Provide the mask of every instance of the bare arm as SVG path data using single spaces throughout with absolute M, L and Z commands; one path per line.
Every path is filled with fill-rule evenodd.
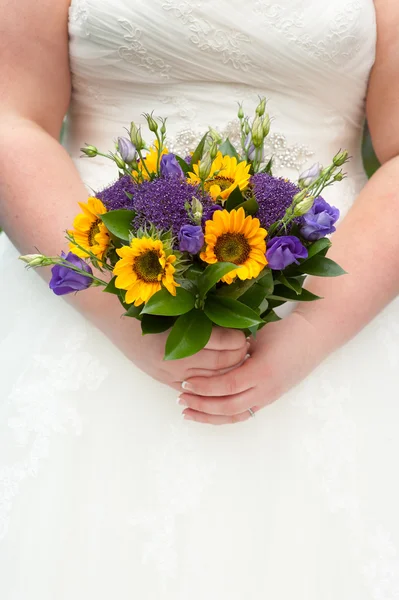
M 22 253 L 31 253 L 37 245 L 44 254 L 54 255 L 65 247 L 64 231 L 71 226 L 79 201 L 86 202 L 87 192 L 70 158 L 58 141 L 64 115 L 68 108 L 71 87 L 69 67 L 67 26 L 69 0 L 0 0 L 0 221 L 9 236 Z M 165 336 L 150 336 L 142 337 L 138 322 L 132 319 L 121 319 L 121 308 L 115 298 L 96 289 L 92 289 L 69 298 L 76 308 L 84 312 L 129 358 L 154 377 L 179 389 L 178 382 L 199 371 L 208 374 L 219 368 L 227 368 L 238 364 L 245 356 L 247 349 L 244 335 L 239 332 L 216 332 L 212 337 L 209 349 L 202 351 L 200 356 L 171 364 L 162 362 Z
M 397 36 L 399 25 L 399 6 L 396 0 L 376 0 L 378 31 L 377 55 L 370 81 L 367 102 L 367 116 L 375 150 L 382 166 L 367 184 L 334 235 L 330 256 L 345 268 L 349 275 L 334 279 L 312 279 L 307 287 L 312 291 L 324 297 L 323 301 L 304 306 L 300 305 L 296 312 L 307 318 L 324 336 L 324 340 L 328 351 L 344 343 L 354 335 L 399 293 L 399 243 L 397 217 L 399 213 L 399 40 Z

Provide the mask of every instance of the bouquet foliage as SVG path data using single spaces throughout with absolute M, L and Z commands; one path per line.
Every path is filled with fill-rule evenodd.
M 271 127 L 265 99 L 260 99 L 253 120 L 246 116 L 240 104 L 238 114 L 241 130 L 241 148 L 236 148 L 211 127 L 188 157 L 169 153 L 166 144 L 166 119 L 155 119 L 152 113 L 144 115 L 148 128 L 155 138 L 150 147 L 143 140 L 141 129 L 132 122 L 128 137 L 118 137 L 114 151 L 104 155 L 96 147 L 87 145 L 81 150 L 88 157 L 104 156 L 115 162 L 120 177 L 108 187 L 80 205 L 82 212 L 76 216 L 71 230 L 66 233 L 70 252 L 53 257 L 38 254 L 21 257 L 31 267 L 53 265 L 50 288 L 58 295 L 81 291 L 91 286 L 102 287 L 104 292 L 115 295 L 123 307 L 125 316 L 140 320 L 143 335 L 170 331 L 166 342 L 165 359 L 179 359 L 195 354 L 207 344 L 214 326 L 239 329 L 253 335 L 268 323 L 280 319 L 274 309 L 288 301 L 313 301 L 319 298 L 302 287 L 307 275 L 328 277 L 341 275 L 344 271 L 326 256 L 331 243 L 327 236 L 334 231 L 340 213 L 319 195 L 328 186 L 344 178 L 341 167 L 348 161 L 347 151 L 339 151 L 326 169 L 316 164 L 300 176 L 296 182 L 272 176 L 273 157 L 264 157 L 264 143 Z

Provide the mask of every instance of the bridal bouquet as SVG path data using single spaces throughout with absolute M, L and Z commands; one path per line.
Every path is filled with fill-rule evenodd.
M 119 171 L 118 180 L 80 205 L 82 212 L 76 216 L 71 230 L 66 233 L 70 251 L 54 257 L 39 254 L 20 257 L 31 267 L 53 265 L 50 287 L 58 296 L 97 286 L 107 293 L 114 294 L 124 308 L 124 316 L 140 320 L 143 335 L 170 331 L 166 342 L 165 359 L 180 359 L 195 354 L 207 344 L 214 326 L 239 329 L 253 335 L 266 324 L 279 319 L 274 309 L 287 301 L 312 301 L 319 298 L 302 287 L 307 275 L 338 276 L 345 272 L 326 255 L 331 243 L 326 236 L 333 232 L 340 213 L 320 196 L 324 188 L 344 178 L 341 167 L 348 161 L 347 151 L 339 151 L 326 169 L 316 164 L 295 182 L 272 176 L 273 157 L 264 157 L 264 142 L 271 128 L 265 99 L 261 99 L 251 120 L 240 105 L 238 114 L 241 130 L 241 148 L 236 148 L 211 127 L 190 155 L 185 157 L 169 153 L 166 144 L 166 119 L 155 119 L 152 114 L 144 114 L 150 132 L 154 135 L 154 143 L 147 147 L 140 129 L 132 122 L 128 137 L 119 137 L 114 152 L 104 154 L 89 144 L 81 150 L 88 157 L 105 156 L 114 162 Z

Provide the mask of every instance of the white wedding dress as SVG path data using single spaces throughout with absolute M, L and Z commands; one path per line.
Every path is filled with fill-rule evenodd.
M 266 600 L 397 600 L 399 596 L 399 492 L 398 488 L 399 422 L 399 300 L 395 300 L 349 344 L 333 354 L 304 382 L 244 424 L 219 428 L 183 421 L 174 392 L 140 372 L 105 337 L 61 299 L 53 295 L 35 272 L 25 270 L 5 234 L 0 236 L 0 354 L 0 600 Z M 141 113 L 152 110 L 168 118 L 170 148 L 185 154 L 210 124 L 234 138 L 237 103 L 243 100 L 249 113 L 256 104 L 258 94 L 267 96 L 273 121 L 266 152 L 275 156 L 276 174 L 293 177 L 317 160 L 326 164 L 342 146 L 352 155 L 347 179 L 324 195 L 345 214 L 366 182 L 360 152 L 367 82 L 375 56 L 376 28 L 373 0 L 168 0 L 73 0 L 69 16 L 70 46 L 73 93 L 65 144 L 89 189 L 100 189 L 117 175 L 111 165 L 99 159 L 81 159 L 79 149 L 86 141 L 107 151 L 132 119 L 142 123 Z

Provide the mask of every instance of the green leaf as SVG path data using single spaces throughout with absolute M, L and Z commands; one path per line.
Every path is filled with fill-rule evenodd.
M 265 270 L 261 272 L 261 273 L 256 280 L 259 285 L 261 285 L 264 290 L 265 297 L 266 296 L 267 296 L 273 292 L 274 288 L 274 281 L 272 271 L 269 269 L 265 269 Z
M 205 347 L 209 340 L 212 332 L 212 323 L 202 310 L 194 309 L 184 315 L 179 317 L 174 324 L 166 342 L 165 353 L 165 360 L 169 360 L 182 359 L 194 355 Z
M 235 207 L 237 209 L 242 207 L 245 211 L 246 215 L 252 215 L 256 214 L 259 209 L 259 206 L 255 198 L 249 198 L 239 205 Z
M 205 268 L 201 268 L 201 266 L 197 264 L 194 264 L 188 268 L 185 272 L 185 278 L 190 280 L 191 281 L 197 282 L 198 278 L 203 274 Z
M 314 256 L 325 251 L 326 253 L 330 247 L 331 247 L 332 243 L 328 238 L 323 238 L 319 240 L 318 240 L 312 244 L 308 247 L 308 256 L 306 260 L 300 263 L 302 264 Z
M 140 314 L 142 312 L 143 306 L 144 305 L 136 306 L 133 304 L 131 304 L 124 315 L 123 316 L 131 317 L 133 318 L 137 318 Z
M 110 281 L 106 287 L 104 287 L 102 291 L 105 292 L 112 294 L 119 295 L 120 295 L 121 290 L 115 287 L 115 283 L 116 277 L 115 275 Z
M 144 314 L 141 321 L 141 327 L 143 335 L 152 334 L 162 333 L 170 329 L 173 325 L 176 320 L 172 317 L 167 317 Z
M 99 216 L 109 231 L 118 238 L 125 241 L 129 241 L 129 237 L 132 226 L 132 221 L 136 214 L 135 212 L 130 210 L 124 209 L 112 211 L 106 213 Z
M 240 190 L 239 186 L 236 186 L 229 196 L 224 207 L 229 212 L 234 209 L 240 205 L 244 203 L 245 199 L 241 191 Z
M 274 291 L 272 295 L 268 296 L 268 300 L 287 301 L 312 301 L 317 300 L 322 298 L 317 296 L 305 289 L 302 289 L 301 294 L 298 295 L 296 292 L 280 284 L 281 285 L 276 285 Z
M 278 277 L 278 281 L 287 287 L 292 290 L 298 295 L 300 295 L 302 291 L 302 286 L 300 282 L 296 279 L 294 278 L 286 278 L 283 272 L 281 272 Z
M 197 163 L 201 160 L 203 153 L 206 140 L 208 136 L 209 132 L 206 132 L 200 141 L 191 158 L 191 162 L 190 165 L 193 165 Z
M 190 173 L 190 165 L 183 159 L 180 156 L 176 155 L 175 156 L 175 157 L 182 170 L 185 176 L 189 171 Z
M 180 287 L 176 289 L 176 296 L 173 296 L 164 288 L 153 295 L 143 308 L 142 314 L 147 314 L 165 316 L 178 316 L 188 312 L 195 306 L 195 297 L 189 292 L 183 288 Z
M 276 322 L 282 319 L 277 315 L 273 310 L 270 311 L 265 314 L 261 316 L 265 322 L 265 323 Z
M 197 283 L 201 299 L 203 299 L 208 291 L 225 275 L 235 269 L 237 269 L 237 265 L 233 263 L 219 262 L 208 266 L 199 278 Z
M 204 309 L 206 315 L 217 325 L 228 328 L 244 329 L 255 326 L 263 322 L 255 311 L 238 301 L 230 298 L 225 298 L 217 296 L 208 296 Z
M 236 158 L 239 163 L 240 159 L 240 158 L 235 148 L 230 141 L 228 137 L 219 147 L 219 149 L 223 156 L 228 156 Z
M 330 259 L 322 256 L 316 255 L 302 263 L 297 268 L 303 273 L 315 276 L 326 277 L 334 277 L 342 275 L 346 273 L 339 265 Z
M 245 293 L 240 297 L 240 302 L 254 309 L 258 309 L 262 302 L 265 298 L 265 294 L 264 290 L 262 286 L 256 283 Z
M 256 283 L 256 279 L 249 279 L 243 281 L 238 279 L 230 285 L 225 285 L 219 288 L 216 292 L 218 296 L 227 297 L 235 299 L 239 298 L 249 289 Z

